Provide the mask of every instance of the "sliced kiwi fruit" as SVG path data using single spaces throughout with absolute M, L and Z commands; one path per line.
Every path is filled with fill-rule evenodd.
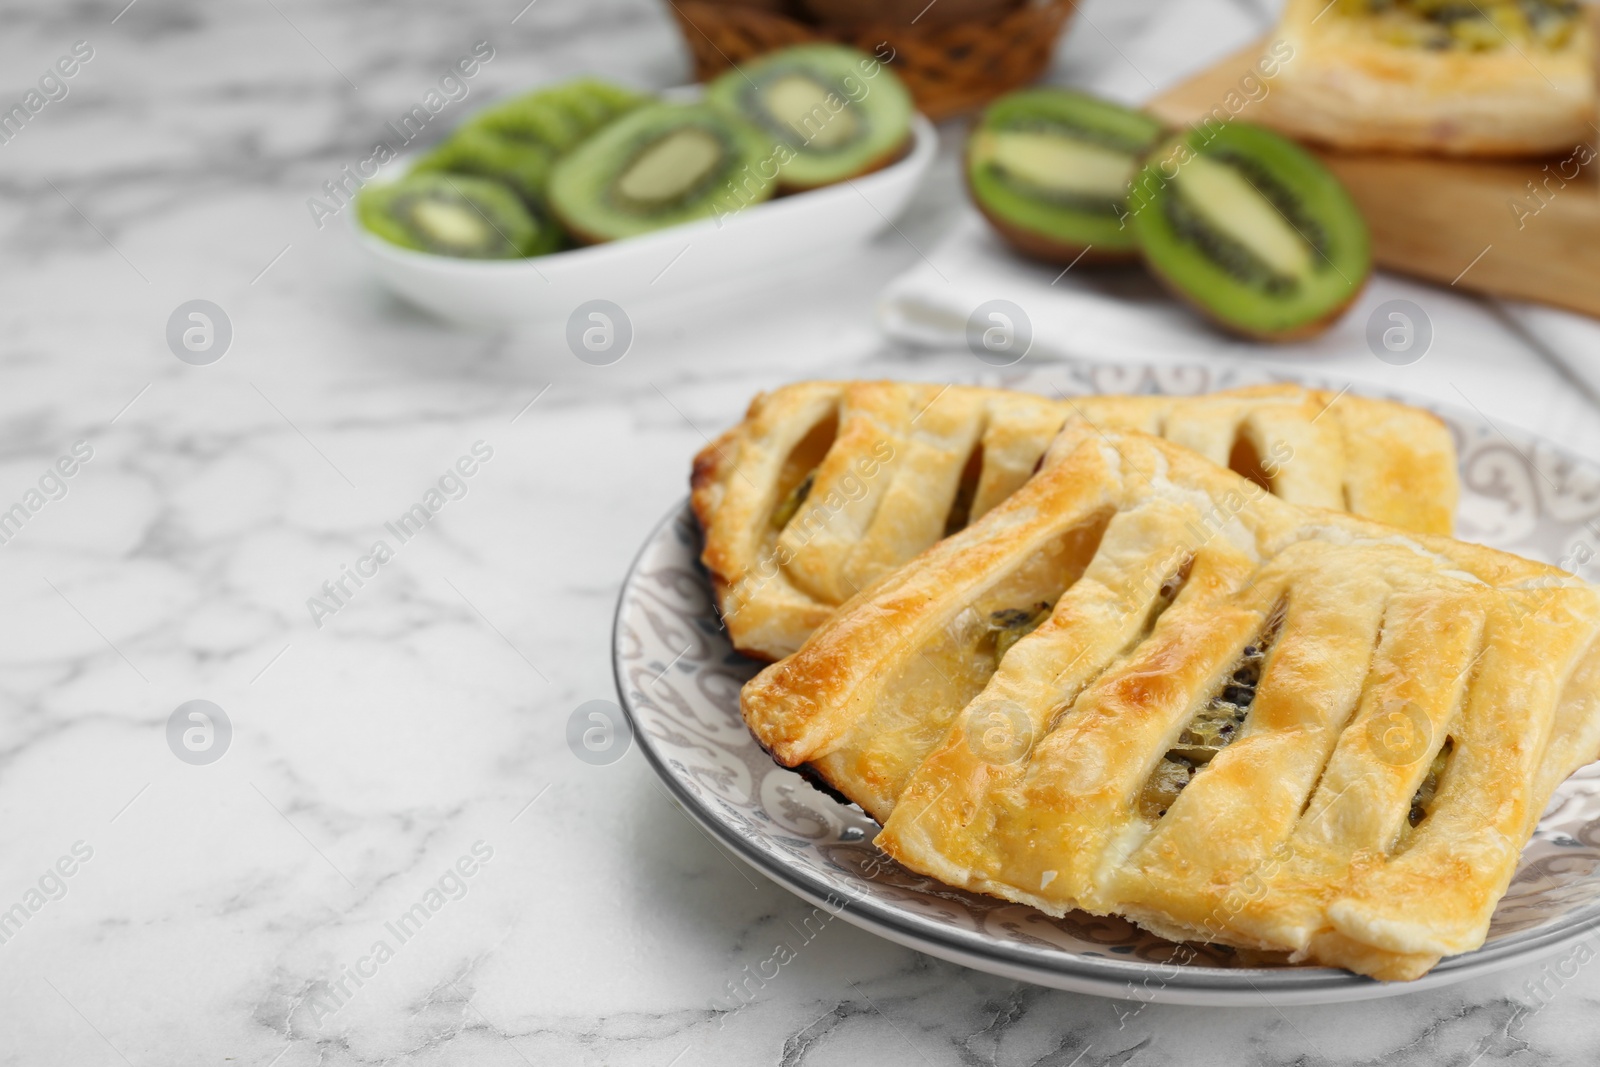
M 1371 272 L 1370 236 L 1359 210 L 1337 178 L 1305 150 L 1275 133 L 1239 121 L 1223 125 L 1202 125 L 1166 139 L 1148 155 L 1129 196 L 1129 220 L 1146 263 L 1165 284 L 1220 325 L 1260 339 L 1287 339 L 1311 335 L 1328 325 L 1355 297 Z
M 889 67 L 863 52 L 842 45 L 808 44 L 777 51 L 718 77 L 706 88 L 706 102 L 743 116 L 776 143 L 780 185 L 788 191 L 815 188 L 873 171 L 899 158 L 909 142 L 914 104 L 905 86 Z
M 613 119 L 649 101 L 649 97 L 633 90 L 597 79 L 585 77 L 568 82 L 547 91 L 555 100 L 577 115 L 590 133 Z
M 992 104 L 968 140 L 965 175 L 975 203 L 999 233 L 1020 252 L 1054 263 L 1127 261 L 1137 258 L 1137 243 L 1125 220 L 1127 190 L 1144 154 L 1163 133 L 1163 126 L 1151 116 L 1071 90 L 1044 88 L 1013 93 Z
M 412 166 L 412 173 L 438 171 L 471 175 L 496 179 L 513 188 L 533 208 L 542 203 L 548 178 L 556 158 L 554 150 L 539 142 L 509 138 L 478 126 L 466 126 L 457 131 Z
M 401 247 L 429 253 L 466 258 L 501 259 L 525 257 L 551 251 L 560 243 L 560 233 L 553 225 L 537 220 L 516 192 L 501 182 L 464 174 L 426 172 L 409 175 L 394 183 L 367 186 L 358 197 L 358 219 L 369 231 Z
M 657 104 L 638 109 L 612 122 L 557 162 L 547 187 L 550 209 L 574 237 L 588 244 L 631 236 L 685 222 L 728 214 L 772 196 L 777 182 L 770 139 L 736 116 L 703 104 Z
M 512 99 L 481 112 L 469 120 L 469 125 L 506 138 L 538 144 L 557 154 L 565 151 L 582 139 L 588 131 L 580 116 L 542 91 Z
M 512 140 L 536 142 L 556 154 L 564 153 L 606 123 L 645 102 L 648 98 L 630 90 L 594 79 L 581 79 L 525 94 L 492 106 L 473 117 L 469 125 Z
M 396 186 L 372 197 L 368 228 L 403 246 L 450 255 L 492 258 L 543 254 L 563 246 L 565 237 L 546 209 L 546 188 L 557 157 L 599 128 L 647 100 L 642 94 L 596 79 L 584 78 L 517 97 L 481 112 L 412 166 L 411 175 L 445 175 L 453 181 Z M 480 178 L 510 188 L 521 198 L 525 212 L 501 219 L 498 194 L 485 193 Z M 523 236 L 530 222 L 534 236 L 528 241 Z

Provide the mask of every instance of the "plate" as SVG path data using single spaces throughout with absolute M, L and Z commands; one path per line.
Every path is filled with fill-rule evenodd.
M 1382 983 L 1324 966 L 1238 966 L 1227 951 L 1204 946 L 1186 962 L 1175 961 L 1176 946 L 1117 918 L 1073 913 L 1059 920 L 1027 907 L 950 888 L 900 867 L 871 845 L 878 825 L 856 806 L 835 801 L 771 759 L 756 743 L 738 715 L 738 690 L 762 665 L 733 651 L 720 625 L 701 566 L 698 528 L 685 503 L 653 530 L 623 583 L 615 621 L 613 657 L 618 690 L 640 749 L 679 805 L 719 842 L 756 869 L 817 907 L 896 942 L 979 970 L 1055 988 L 1134 1000 L 1222 1006 L 1353 1001 L 1436 988 L 1553 954 L 1600 923 L 1600 762 L 1581 769 L 1558 790 L 1531 840 L 1481 949 L 1444 960 L 1425 977 L 1411 983 Z M 1504 436 L 1471 416 L 1443 410 L 1460 455 L 1463 488 L 1457 535 L 1547 562 L 1594 558 L 1579 573 L 1594 581 L 1600 561 L 1600 469 L 1541 440 Z M 1017 377 L 984 379 L 983 384 L 1077 395 L 1104 392 L 1190 394 L 1284 379 L 1250 367 L 1140 367 L 1067 363 Z M 1300 379 L 1303 384 L 1339 389 L 1338 384 Z
M 894 223 L 908 203 L 937 152 L 938 136 L 932 124 L 920 114 L 913 116 L 913 141 L 909 152 L 896 163 L 862 177 L 756 204 L 726 217 L 674 226 L 639 236 L 527 259 L 475 260 L 428 254 L 398 247 L 369 232 L 348 212 L 359 249 L 378 278 L 402 297 L 443 318 L 473 326 L 507 325 L 521 321 L 568 317 L 581 303 L 602 298 L 629 309 L 680 299 L 695 291 L 714 292 L 723 297 L 773 283 L 775 278 L 867 242 Z M 405 172 L 402 160 L 393 173 Z

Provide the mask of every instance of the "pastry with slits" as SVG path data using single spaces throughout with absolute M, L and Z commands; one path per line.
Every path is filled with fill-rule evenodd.
M 808 764 L 884 826 L 876 842 L 900 863 L 949 885 L 1028 904 L 1056 916 L 1072 909 L 1123 916 L 1164 937 L 1277 953 L 1389 980 L 1416 979 L 1440 959 L 1478 947 L 1553 789 L 1600 748 L 1600 594 L 1566 572 L 1486 548 L 1286 502 L 1192 452 L 1143 434 L 1070 425 L 1054 443 L 1040 473 L 981 518 L 883 580 L 826 621 L 795 655 L 762 671 L 740 695 L 746 724 L 783 765 Z M 1027 632 L 1000 646 L 1015 611 Z
M 1453 441 L 1441 421 L 1429 413 L 1396 403 L 1281 384 L 1195 396 L 1096 396 L 1056 399 L 988 388 L 885 382 L 807 382 L 756 397 L 745 420 L 700 452 L 694 463 L 692 505 L 706 536 L 703 555 L 731 641 L 741 652 L 773 660 L 789 654 L 844 601 L 939 540 L 983 516 L 1027 481 L 1062 424 L 1077 418 L 1101 429 L 1125 428 L 1158 434 L 1249 477 L 1291 503 L 1341 509 L 1425 533 L 1449 533 L 1459 489 Z
M 1251 118 L 1300 139 L 1312 140 L 1346 152 L 1426 152 L 1457 156 L 1534 156 L 1582 150 L 1584 163 L 1594 158 L 1590 149 L 1596 116 L 1596 74 L 1592 6 L 1564 0 L 1289 0 L 1259 69 L 1277 72 Z

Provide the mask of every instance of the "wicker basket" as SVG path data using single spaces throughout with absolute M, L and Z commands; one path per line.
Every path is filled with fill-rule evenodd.
M 734 65 L 764 53 L 799 43 L 822 40 L 842 42 L 885 58 L 905 82 L 922 112 L 935 120 L 974 111 L 1001 94 L 1033 82 L 1046 69 L 1062 27 L 1075 9 L 1071 0 L 1034 0 L 990 19 L 924 28 L 892 24 L 866 24 L 848 28 L 807 22 L 755 6 L 714 0 L 667 0 L 693 55 L 697 80 L 706 81 Z

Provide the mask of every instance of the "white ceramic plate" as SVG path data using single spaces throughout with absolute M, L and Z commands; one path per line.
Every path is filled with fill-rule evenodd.
M 973 968 L 1047 986 L 1120 998 L 1206 1005 L 1318 1003 L 1376 998 L 1442 986 L 1554 953 L 1600 923 L 1600 763 L 1586 767 L 1563 785 L 1546 812 L 1480 949 L 1445 961 L 1413 983 L 1380 983 L 1329 967 L 1236 967 L 1226 952 L 1204 948 L 1187 963 L 1172 962 L 1174 946 L 1122 920 L 1075 913 L 1057 920 L 1031 908 L 951 889 L 890 862 L 870 844 L 879 827 L 857 807 L 835 801 L 771 760 L 746 730 L 738 711 L 738 689 L 761 665 L 733 652 L 720 625 L 698 557 L 701 541 L 685 505 L 667 517 L 649 537 L 622 587 L 614 629 L 614 666 L 619 692 L 641 750 L 681 806 L 721 843 L 764 874 L 803 898 L 886 938 Z M 1600 514 L 1600 469 L 1537 440 L 1507 440 L 1475 418 L 1444 412 L 1460 453 L 1463 493 L 1458 536 L 1550 562 L 1567 555 L 1574 543 L 1596 539 L 1583 525 Z M 1078 394 L 1101 392 L 1197 393 L 1273 379 L 1256 368 L 1193 367 L 1167 368 L 1057 364 L 1034 374 L 984 383 Z
M 628 308 L 677 299 L 695 291 L 712 291 L 724 296 L 765 284 L 789 270 L 864 243 L 891 225 L 906 207 L 937 151 L 938 137 L 933 125 L 920 114 L 913 117 L 913 141 L 910 151 L 896 163 L 863 177 L 757 204 L 722 220 L 703 220 L 613 242 L 520 260 L 469 260 L 402 249 L 368 232 L 348 211 L 359 247 L 378 278 L 403 297 L 440 317 L 470 325 L 491 326 L 529 320 L 565 318 L 581 303 L 601 298 Z M 394 174 L 404 174 L 404 161 L 395 161 Z

